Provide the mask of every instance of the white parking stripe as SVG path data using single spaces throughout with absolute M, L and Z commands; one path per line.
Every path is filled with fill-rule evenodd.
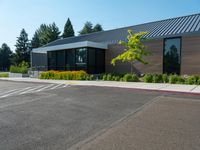
M 66 84 L 62 87 L 64 88 L 68 86 L 70 86 Z
M 54 89 L 58 87 L 63 85 L 64 84 L 59 84 L 55 86 L 50 89 Z
M 7 97 L 14 94 L 18 93 L 31 88 L 32 87 L 28 87 L 26 88 L 12 92 L 8 94 L 1 96 L 0 97 L 1 98 Z
M 40 86 L 35 87 L 23 92 L 19 93 L 20 95 L 23 94 L 30 93 L 31 92 L 35 92 L 33 91 L 41 88 L 47 85 L 42 85 Z
M 10 96 L 16 95 L 20 95 L 28 93 L 32 93 L 39 92 L 45 90 L 47 91 L 48 90 L 58 89 L 67 87 L 69 85 L 65 84 L 46 84 L 38 86 L 34 87 L 36 86 L 32 87 L 27 87 L 23 88 L 15 89 L 9 91 L 5 91 L 5 90 L 1 93 L 0 91 L 0 98 L 4 98 Z
M 35 91 L 39 91 L 38 92 L 43 90 L 49 88 L 55 84 L 51 84 L 49 85 L 44 87 L 38 90 Z
M 0 93 L 0 96 L 6 94 L 13 92 L 18 90 L 19 89 L 14 89 L 6 92 Z

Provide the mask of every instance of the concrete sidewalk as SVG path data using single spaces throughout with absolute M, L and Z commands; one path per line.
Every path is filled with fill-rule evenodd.
M 94 86 L 113 87 L 127 88 L 138 89 L 151 90 L 158 91 L 177 92 L 189 93 L 194 94 L 200 94 L 200 86 L 198 85 L 190 85 L 172 84 L 156 83 L 152 83 L 134 82 L 125 82 L 107 81 L 87 81 L 61 80 L 45 80 L 33 78 L 0 78 L 0 80 L 14 81 L 27 82 L 46 83 L 51 83 L 66 84 L 71 85 L 90 86 Z

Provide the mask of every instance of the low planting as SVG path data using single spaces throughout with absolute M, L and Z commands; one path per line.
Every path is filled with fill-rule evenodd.
M 93 75 L 90 75 L 88 74 L 84 71 L 48 71 L 40 73 L 40 74 L 39 78 L 42 79 L 46 79 L 61 80 L 93 80 Z
M 133 82 L 138 82 L 155 83 L 162 83 L 179 84 L 185 84 L 196 85 L 200 85 L 200 76 L 195 75 L 189 76 L 181 76 L 174 74 L 169 75 L 167 74 L 146 74 L 142 77 L 140 77 L 135 74 L 114 74 L 108 73 L 110 74 L 101 74 L 99 79 L 105 81 L 116 81 Z
M 185 84 L 196 85 L 200 85 L 200 76 L 196 75 L 186 76 L 182 76 L 174 74 L 169 74 L 171 75 L 165 74 L 145 74 L 144 76 L 140 77 L 135 74 L 129 74 L 131 73 L 126 74 L 106 73 L 100 75 L 95 77 L 92 75 L 87 74 L 85 71 L 47 71 L 41 73 L 39 78 L 42 79 L 46 79 L 65 80 L 93 80 L 112 81 L 132 82 L 137 82 L 156 83 L 161 83 L 180 84 Z
M 7 73 L 0 73 L 0 78 L 4 78 L 9 76 L 9 74 Z
M 200 85 L 200 76 L 195 75 L 189 76 L 182 76 L 174 74 L 169 75 L 165 74 L 145 74 L 147 75 L 143 75 L 145 76 L 140 79 L 144 82 L 151 83 L 162 83 L 179 84 L 185 84 L 196 85 Z
M 138 82 L 139 81 L 139 77 L 135 74 L 123 74 L 125 75 L 119 74 L 115 74 L 107 73 L 109 74 L 104 74 L 100 75 L 100 78 L 98 79 L 105 81 L 118 81 L 133 82 Z
M 28 63 L 23 61 L 20 65 L 19 63 L 19 66 L 12 66 L 14 65 L 10 66 L 10 72 L 12 73 L 16 73 L 27 74 L 28 72 Z
M 11 74 L 12 73 L 16 73 L 27 74 L 28 72 L 28 68 L 24 66 L 11 66 L 10 69 Z

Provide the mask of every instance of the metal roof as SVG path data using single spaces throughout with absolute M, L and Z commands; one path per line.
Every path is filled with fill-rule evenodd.
M 97 42 L 104 43 L 108 44 L 117 43 L 121 40 L 126 40 L 127 34 L 127 30 L 130 29 L 134 31 L 136 33 L 143 31 L 149 33 L 144 37 L 151 39 L 157 39 L 162 38 L 179 36 L 188 35 L 200 35 L 200 13 L 196 14 L 174 18 L 158 21 L 142 24 L 128 27 L 120 28 L 112 30 L 104 31 L 78 36 L 67 38 L 57 40 L 47 44 L 43 47 L 59 45 L 78 42 L 87 41 Z

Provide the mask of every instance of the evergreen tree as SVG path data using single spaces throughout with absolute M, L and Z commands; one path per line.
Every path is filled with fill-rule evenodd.
M 69 18 L 68 18 L 66 23 L 64 27 L 63 39 L 64 38 L 70 37 L 74 36 L 74 31 L 73 26 Z
M 24 61 L 30 63 L 30 44 L 28 39 L 28 35 L 25 30 L 26 29 L 22 29 L 19 37 L 17 37 L 17 41 L 15 47 L 16 45 L 16 62 L 18 65 Z
M 90 22 L 86 22 L 82 30 L 80 31 L 79 32 L 80 35 L 82 35 L 96 32 L 103 31 L 103 29 L 101 25 L 100 24 L 96 24 L 93 28 L 93 24 Z
M 57 24 L 53 23 L 49 25 L 49 32 L 46 34 L 49 35 L 49 42 L 51 42 L 57 40 L 59 38 L 59 34 L 62 33 L 58 30 L 60 29 L 55 25 Z
M 33 36 L 32 40 L 31 41 L 32 48 L 37 48 L 41 46 L 40 43 L 41 45 L 38 32 L 36 31 Z
M 33 37 L 31 42 L 32 44 L 32 48 L 36 48 L 44 45 L 55 40 L 59 39 L 59 35 L 60 33 L 59 28 L 55 25 L 57 24 L 53 23 L 49 25 L 43 24 L 40 25 L 39 29 L 36 30 Z
M 90 22 L 86 22 L 82 30 L 80 31 L 79 32 L 80 35 L 89 34 L 87 33 L 92 33 L 93 31 L 93 24 Z
M 11 64 L 11 60 L 12 52 L 6 43 L 3 43 L 0 49 L 0 70 L 4 71 L 8 71 Z
M 93 32 L 96 32 L 103 31 L 103 29 L 101 25 L 100 24 L 96 24 L 93 29 Z

